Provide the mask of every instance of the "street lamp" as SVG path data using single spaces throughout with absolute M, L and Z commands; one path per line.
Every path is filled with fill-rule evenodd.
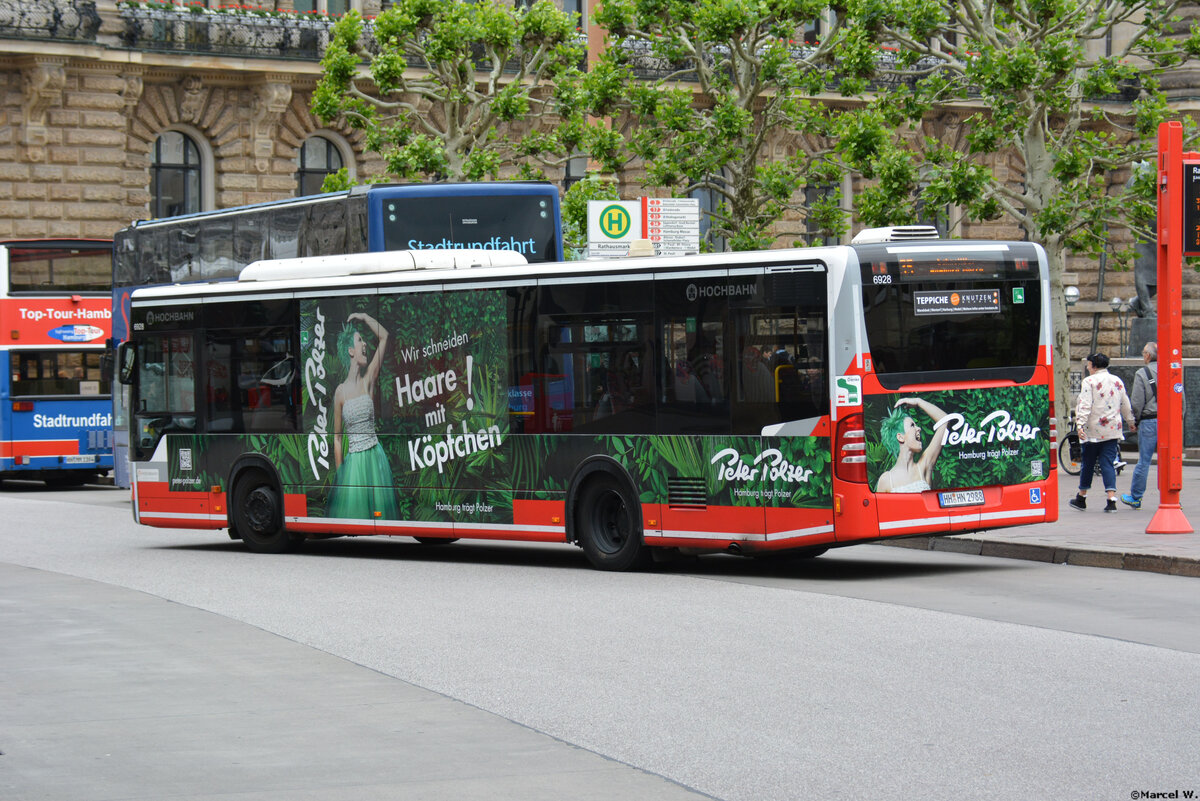
M 1068 286 L 1064 288 L 1064 299 L 1067 307 L 1074 307 L 1080 298 L 1080 291 L 1077 286 Z
M 1132 311 L 1129 302 L 1123 300 L 1119 297 L 1114 297 L 1110 302 L 1111 309 L 1117 314 L 1119 323 L 1119 355 L 1123 357 L 1127 355 L 1129 343 L 1128 317 Z

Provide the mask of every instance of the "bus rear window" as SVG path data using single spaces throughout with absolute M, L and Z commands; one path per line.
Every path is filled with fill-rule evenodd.
M 101 368 L 101 353 L 97 351 L 80 352 L 66 351 L 34 351 L 24 350 L 10 352 L 11 388 L 11 397 L 46 396 L 107 396 L 110 392 L 110 381 Z
M 862 263 L 864 319 L 873 368 L 883 386 L 894 390 L 904 385 L 966 379 L 1028 381 L 1038 360 L 1040 320 L 1043 300 L 1036 258 L 1024 258 L 1024 254 L 1002 253 L 986 259 L 976 254 L 964 260 L 930 256 L 899 256 L 894 252 L 885 253 L 860 252 Z
M 56 247 L 31 247 L 9 246 L 9 290 L 14 293 L 27 292 L 107 292 L 111 289 L 112 269 L 112 252 L 109 246 L 90 248 Z

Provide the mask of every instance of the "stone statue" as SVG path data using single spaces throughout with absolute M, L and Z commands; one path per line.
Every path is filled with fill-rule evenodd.
M 1157 245 L 1153 243 L 1143 243 L 1139 242 L 1135 244 L 1134 276 L 1137 295 L 1130 303 L 1130 309 L 1140 318 L 1156 318 L 1155 297 L 1157 288 Z M 1156 170 L 1153 162 L 1139 161 L 1132 164 L 1132 173 L 1125 187 L 1130 188 L 1138 178 Z

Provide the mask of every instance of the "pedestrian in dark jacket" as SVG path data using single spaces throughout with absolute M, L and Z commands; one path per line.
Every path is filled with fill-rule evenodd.
M 1141 353 L 1146 366 L 1138 369 L 1135 375 L 1130 402 L 1137 426 L 1139 459 L 1133 473 L 1130 492 L 1121 496 L 1122 502 L 1136 509 L 1140 507 L 1147 485 L 1151 462 L 1157 448 L 1157 342 L 1148 342 Z

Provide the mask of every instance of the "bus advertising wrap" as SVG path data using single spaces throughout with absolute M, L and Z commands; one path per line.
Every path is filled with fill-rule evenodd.
M 102 345 L 109 332 L 112 317 L 111 302 L 106 298 L 85 297 L 74 299 L 62 298 L 0 299 L 0 318 L 3 322 L 8 347 L 60 345 L 82 343 Z
M 301 448 L 292 447 L 277 461 L 291 490 L 306 494 L 310 516 L 352 520 L 364 519 L 494 523 L 511 523 L 513 497 L 518 487 L 541 499 L 561 499 L 574 464 L 598 452 L 619 461 L 634 479 L 643 503 L 667 501 L 667 477 L 686 476 L 702 480 L 710 503 L 731 506 L 829 507 L 831 494 L 828 442 L 823 438 L 656 436 L 586 436 L 549 433 L 513 435 L 513 421 L 532 414 L 536 386 L 554 402 L 570 385 L 560 375 L 539 384 L 528 376 L 509 376 L 505 318 L 506 294 L 495 290 L 452 293 L 309 299 L 301 302 Z M 296 470 L 281 467 L 297 460 Z
M 1049 406 L 1046 386 L 1017 386 L 1000 388 L 927 392 L 916 395 L 891 394 L 867 396 L 863 402 L 867 442 L 868 483 L 878 493 L 910 493 L 928 490 L 1007 485 L 1044 480 L 1050 471 Z
M 494 452 L 507 435 L 507 379 L 503 374 L 505 295 L 494 292 L 470 292 L 453 295 L 433 294 L 305 300 L 301 305 L 302 385 L 305 455 L 299 480 L 309 498 L 311 514 L 321 509 L 326 517 L 438 520 L 465 501 L 434 503 L 430 493 L 410 493 L 404 489 L 452 487 L 463 491 L 495 484 L 504 471 Z

